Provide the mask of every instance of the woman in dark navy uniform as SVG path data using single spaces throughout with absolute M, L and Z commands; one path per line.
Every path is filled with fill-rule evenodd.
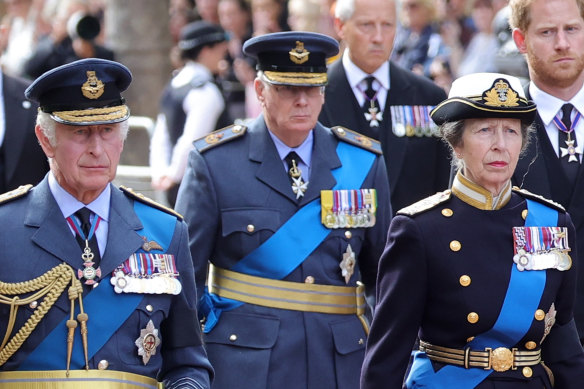
M 449 144 L 459 169 L 451 189 L 432 196 L 401 210 L 391 223 L 386 247 L 381 259 L 377 284 L 377 302 L 361 377 L 361 388 L 538 388 L 584 388 L 584 356 L 573 321 L 576 279 L 575 230 L 569 216 L 561 206 L 512 186 L 510 181 L 521 151 L 526 147 L 536 106 L 526 99 L 518 79 L 502 74 L 482 73 L 463 77 L 454 82 L 449 97 L 431 112 L 432 119 L 441 126 L 442 136 Z M 411 351 L 417 335 L 420 341 L 410 369 L 406 376 Z

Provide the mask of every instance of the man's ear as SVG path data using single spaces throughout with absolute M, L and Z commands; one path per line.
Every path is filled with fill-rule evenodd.
M 50 158 L 54 157 L 54 148 L 50 143 L 48 138 L 44 133 L 39 124 L 38 126 L 38 123 L 35 127 L 35 133 L 38 140 L 44 152 L 48 158 Z
M 514 28 L 512 32 L 512 36 L 515 43 L 518 49 L 521 54 L 525 54 L 527 53 L 527 49 L 525 41 L 525 35 L 522 31 L 517 28 Z
M 344 31 L 343 26 L 344 28 L 344 23 L 337 17 L 335 17 L 333 21 L 334 28 L 337 35 L 342 40 L 344 40 L 345 39 L 344 34 L 345 36 Z

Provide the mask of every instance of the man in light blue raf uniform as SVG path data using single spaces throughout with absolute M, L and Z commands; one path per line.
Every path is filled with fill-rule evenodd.
M 391 214 L 386 170 L 380 151 L 379 143 L 345 128 L 327 128 L 316 122 L 324 101 L 324 87 L 327 83 L 326 59 L 338 52 L 338 42 L 324 35 L 304 32 L 285 32 L 259 36 L 245 42 L 244 52 L 258 60 L 258 73 L 254 85 L 263 113 L 247 126 L 235 125 L 215 132 L 197 141 L 178 195 L 177 208 L 189 226 L 190 245 L 199 295 L 203 293 L 208 268 L 207 291 L 200 302 L 199 311 L 204 320 L 204 342 L 216 373 L 214 388 L 357 388 L 368 329 L 368 315 L 365 292 L 373 297 L 378 259 L 382 251 Z
M 46 388 L 157 388 L 160 381 L 168 388 L 209 388 L 214 373 L 202 345 L 197 315 L 193 266 L 187 243 L 187 227 L 181 216 L 125 188 L 116 188 L 112 184 L 128 129 L 129 110 L 121 95 L 131 82 L 131 74 L 125 66 L 108 60 L 85 59 L 53 69 L 35 80 L 26 91 L 26 97 L 40 105 L 35 133 L 49 161 L 50 171 L 41 183 L 34 187 L 29 184 L 0 197 L 0 296 L 0 328 L 6 331 L 0 349 L 0 387 L 9 389 Z

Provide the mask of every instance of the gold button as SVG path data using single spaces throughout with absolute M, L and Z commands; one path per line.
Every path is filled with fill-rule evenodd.
M 447 217 L 451 217 L 453 215 L 453 211 L 451 209 L 447 208 L 446 208 L 441 211 L 441 212 L 443 216 Z
M 29 305 L 29 306 L 31 309 L 35 309 L 38 305 L 38 303 L 35 299 L 35 301 L 32 301 Z
M 545 312 L 543 310 L 539 309 L 535 311 L 535 319 L 539 321 L 543 320 L 545 317 Z
M 149 312 L 152 312 L 153 310 L 153 306 L 149 304 L 146 306 L 146 310 Z
M 348 240 L 349 239 L 352 237 L 352 232 L 348 230 L 346 231 L 345 232 L 345 236 Z
M 106 370 L 109 366 L 109 362 L 106 360 L 100 360 L 98 364 L 98 370 Z
M 528 378 L 532 377 L 533 373 L 531 368 L 527 366 L 522 369 L 522 371 L 523 375 L 527 378 Z
M 474 340 L 474 338 L 476 337 L 472 336 L 466 339 L 467 343 L 469 343 Z
M 459 251 L 461 248 L 461 243 L 458 241 L 456 240 L 454 240 L 450 242 L 450 249 L 455 252 Z
M 469 323 L 473 324 L 477 323 L 479 319 L 479 315 L 476 312 L 472 312 L 467 315 L 467 319 Z
M 255 231 L 255 226 L 253 224 L 249 224 L 248 226 L 247 224 L 247 230 L 250 234 L 251 233 Z
M 232 129 L 232 132 L 236 134 L 240 132 L 242 129 L 243 128 L 239 125 L 235 125 Z
M 469 286 L 471 284 L 471 280 L 470 276 L 466 275 L 464 275 L 460 277 L 459 281 L 462 286 L 465 287 Z
M 533 341 L 528 341 L 527 343 L 526 341 L 525 347 L 526 349 L 531 350 L 535 349 L 537 347 L 537 343 Z
M 237 335 L 233 334 L 231 335 L 230 335 L 229 339 L 231 342 L 235 342 L 237 339 Z
M 313 276 L 307 276 L 305 280 L 305 283 L 310 284 L 314 284 L 315 280 Z
M 345 130 L 341 128 L 337 128 L 337 133 L 341 135 L 345 135 Z
M 521 215 L 524 220 L 526 220 L 528 214 L 528 210 L 526 209 L 524 210 L 523 210 Z

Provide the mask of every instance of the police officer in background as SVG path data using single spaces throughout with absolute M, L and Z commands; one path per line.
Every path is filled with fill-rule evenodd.
M 189 227 L 190 246 L 194 261 L 198 293 L 203 294 L 208 267 L 207 291 L 198 307 L 204 317 L 204 341 L 216 374 L 214 388 L 357 388 L 369 324 L 364 292 L 373 296 L 378 263 L 391 215 L 386 171 L 378 142 L 342 127 L 326 128 L 316 121 L 324 100 L 324 86 L 327 82 L 326 58 L 338 53 L 338 43 L 326 35 L 304 32 L 281 32 L 254 37 L 244 44 L 244 52 L 258 60 L 258 72 L 254 85 L 263 113 L 247 126 L 235 125 L 213 133 L 197 141 L 189 157 L 189 165 L 179 191 L 176 209 L 184 215 Z
M 129 110 L 120 94 L 131 83 L 131 74 L 125 66 L 108 60 L 86 59 L 59 67 L 42 75 L 26 89 L 26 97 L 40 104 L 35 133 L 50 163 L 50 171 L 38 186 L 28 185 L 2 195 L 0 201 L 0 266 L 3 270 L 0 285 L 0 328 L 7 331 L 0 352 L 0 387 L 5 388 L 71 388 L 76 387 L 155 388 L 160 380 L 169 388 L 209 388 L 213 373 L 202 345 L 195 304 L 194 272 L 187 242 L 187 227 L 180 216 L 129 190 L 112 185 L 128 128 Z
M 396 0 L 337 0 L 335 10 L 335 28 L 346 48 L 341 59 L 330 66 L 328 73 L 330 84 L 326 91 L 325 103 L 319 119 L 324 125 L 343 125 L 380 141 L 388 172 L 392 206 L 394 212 L 416 201 L 433 194 L 447 186 L 450 173 L 450 162 L 447 148 L 436 135 L 438 130 L 429 117 L 430 109 L 446 98 L 445 92 L 430 80 L 398 66 L 390 60 L 397 24 Z
M 222 93 L 213 78 L 219 73 L 221 64 L 227 53 L 227 34 L 220 26 L 204 21 L 199 21 L 186 25 L 181 32 L 181 39 L 177 44 L 186 63 L 167 86 L 161 99 L 160 112 L 151 142 L 150 155 L 150 165 L 152 169 L 152 185 L 156 190 L 166 191 L 168 203 L 174 206 L 179 185 L 187 165 L 188 153 L 193 149 L 192 141 L 215 130 L 231 124 Z

